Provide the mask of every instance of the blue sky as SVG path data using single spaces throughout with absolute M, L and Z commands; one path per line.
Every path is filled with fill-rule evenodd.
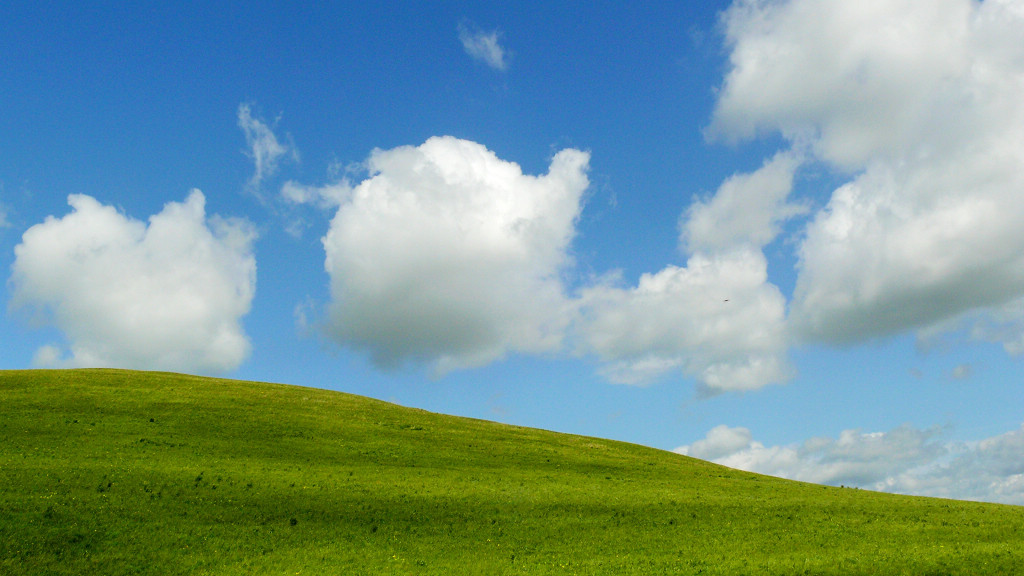
M 901 492 L 1024 504 L 1024 408 L 1020 356 L 1024 349 L 1024 40 L 1024 6 L 1013 0 L 912 0 L 884 3 L 738 0 L 674 5 L 457 3 L 310 6 L 280 3 L 95 6 L 9 2 L 0 11 L 0 266 L 6 274 L 0 367 L 116 366 L 180 371 L 336 389 L 445 413 L 635 442 L 788 478 Z

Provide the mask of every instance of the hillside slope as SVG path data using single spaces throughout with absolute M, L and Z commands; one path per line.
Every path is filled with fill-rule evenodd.
M 1024 508 L 889 495 L 797 483 L 736 471 L 674 454 L 634 445 L 439 415 L 336 392 L 290 386 L 120 370 L 0 371 L 0 574 L 931 574 L 1011 574 L 1024 565 Z

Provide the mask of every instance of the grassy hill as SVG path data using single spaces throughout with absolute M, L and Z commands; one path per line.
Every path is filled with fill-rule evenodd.
M 131 371 L 0 371 L 0 574 L 1019 574 L 1024 566 L 1024 508 L 890 495 L 797 483 L 751 474 L 640 446 L 439 415 L 336 392 L 288 386 Z

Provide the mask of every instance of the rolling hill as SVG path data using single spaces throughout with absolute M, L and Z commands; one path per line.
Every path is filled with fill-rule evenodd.
M 798 483 L 752 474 L 641 446 L 440 415 L 337 392 L 291 386 L 121 370 L 0 371 L 0 574 L 8 574 L 1017 574 L 1024 565 L 1024 508 L 884 494 Z

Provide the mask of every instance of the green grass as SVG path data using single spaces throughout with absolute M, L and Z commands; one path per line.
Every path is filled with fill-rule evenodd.
M 331 391 L 158 373 L 106 370 L 0 372 L 0 574 L 916 574 L 1019 574 L 1024 568 L 1024 508 L 890 495 L 797 483 L 733 470 L 662 451 L 622 443 L 439 415 Z

